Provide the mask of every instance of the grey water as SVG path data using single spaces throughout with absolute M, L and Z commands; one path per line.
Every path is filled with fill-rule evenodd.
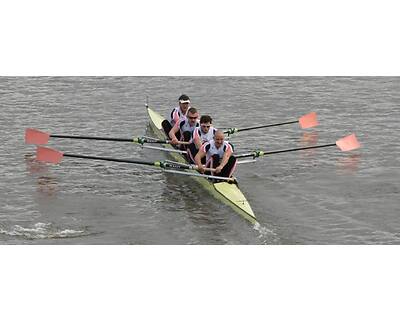
M 400 244 L 400 185 L 399 140 L 400 78 L 396 77 L 0 77 L 0 126 L 2 142 L 0 146 L 0 244 L 306 244 Z M 150 106 L 165 116 L 176 104 L 181 93 L 187 93 L 201 114 L 211 114 L 216 127 L 243 127 L 294 120 L 311 111 L 317 112 L 320 126 L 302 131 L 297 124 L 238 133 L 230 138 L 238 152 L 260 149 L 265 151 L 332 143 L 342 137 L 354 132 L 362 145 L 361 149 L 342 154 L 336 147 L 265 156 L 254 163 L 240 165 L 236 173 L 240 188 L 248 199 L 259 221 L 259 226 L 254 227 L 227 206 L 218 202 L 189 177 L 174 176 L 153 168 L 126 164 L 67 158 L 59 165 L 42 164 L 34 159 L 35 147 L 24 143 L 25 128 L 36 128 L 50 133 L 123 137 L 147 135 L 148 117 L 144 106 L 147 95 Z M 124 158 L 159 160 L 167 156 L 160 151 L 143 149 L 134 144 L 113 142 L 51 139 L 48 146 L 64 152 Z

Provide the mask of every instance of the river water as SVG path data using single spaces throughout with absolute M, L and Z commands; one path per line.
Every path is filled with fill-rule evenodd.
M 400 78 L 381 77 L 42 77 L 0 77 L 0 128 L 3 141 L 0 145 L 0 244 L 400 244 L 400 193 L 399 132 Z M 34 160 L 35 146 L 23 144 L 25 128 L 35 128 L 55 134 L 71 134 L 122 137 L 146 135 L 148 120 L 144 104 L 148 95 L 149 105 L 164 115 L 174 106 L 180 93 L 186 93 L 202 114 L 211 114 L 217 127 L 240 127 L 293 120 L 311 111 L 317 112 L 321 126 L 303 131 L 296 124 L 239 133 L 230 138 L 238 152 L 256 149 L 271 150 L 330 143 L 354 131 L 362 145 L 361 149 L 342 154 L 336 147 L 266 156 L 254 163 L 240 165 L 236 173 L 240 187 L 257 215 L 260 225 L 255 228 L 228 207 L 218 202 L 188 177 L 172 176 L 151 168 L 124 164 L 67 158 L 59 165 L 42 164 Z M 64 152 L 125 158 L 160 160 L 166 156 L 162 152 L 144 149 L 129 143 L 51 139 L 49 145 Z

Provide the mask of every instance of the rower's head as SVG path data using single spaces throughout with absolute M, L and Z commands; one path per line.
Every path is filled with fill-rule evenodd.
M 224 132 L 221 130 L 217 130 L 214 136 L 215 147 L 216 146 L 217 148 L 221 147 L 224 142 Z
M 193 126 L 195 125 L 199 117 L 199 114 L 196 108 L 192 107 L 188 110 L 187 116 L 190 125 Z
M 202 115 L 200 118 L 200 124 L 202 132 L 207 133 L 208 133 L 212 124 L 212 118 L 208 115 Z
M 178 98 L 180 108 L 183 114 L 187 114 L 186 113 L 190 105 L 190 100 L 189 96 L 183 94 Z

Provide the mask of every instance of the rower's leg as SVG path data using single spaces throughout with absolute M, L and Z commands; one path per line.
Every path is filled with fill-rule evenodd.
M 184 133 L 183 131 L 183 141 L 189 142 L 191 139 L 191 133 L 189 131 L 185 131 Z
M 229 159 L 228 162 L 221 171 L 219 175 L 219 176 L 226 177 L 231 177 L 233 174 L 236 168 L 237 163 L 237 159 L 232 155 Z
M 214 157 L 211 157 L 207 162 L 206 160 L 205 167 L 208 168 L 215 168 L 215 161 Z M 210 175 L 214 175 L 214 173 L 209 171 L 205 171 L 205 173 L 203 174 Z
M 164 120 L 162 123 L 162 129 L 163 127 L 165 134 L 166 132 L 167 137 L 169 137 L 169 133 L 172 128 L 172 127 L 169 121 L 168 120 Z
M 164 120 L 161 125 L 162 125 L 162 127 L 168 138 L 169 140 L 169 132 L 171 131 L 172 127 L 172 126 L 168 120 Z M 178 131 L 175 135 L 178 140 L 180 140 L 181 136 L 180 132 Z
M 188 145 L 186 150 L 187 152 L 187 156 L 188 160 L 192 163 L 195 163 L 195 161 L 194 159 L 198 152 L 198 150 L 195 145 L 194 143 L 190 143 L 192 144 Z
M 182 137 L 181 139 L 181 134 L 179 131 L 179 140 L 182 141 L 189 142 L 191 139 L 191 133 L 187 131 L 186 131 L 182 133 Z M 179 147 L 179 149 L 183 151 L 187 151 L 188 149 L 188 145 L 181 144 Z M 177 139 L 178 138 L 178 134 L 176 134 Z M 190 160 L 190 159 L 191 158 L 187 159 Z
M 220 161 L 220 157 L 216 154 L 214 154 L 210 159 L 210 166 L 208 167 L 215 169 L 218 165 L 219 167 Z M 212 175 L 218 175 L 213 172 L 212 171 Z

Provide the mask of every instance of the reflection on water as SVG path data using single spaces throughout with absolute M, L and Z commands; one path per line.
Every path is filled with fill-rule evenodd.
M 58 190 L 58 182 L 57 178 L 46 176 L 41 176 L 37 178 L 38 188 L 37 190 L 41 193 L 43 193 L 50 196 L 55 194 Z
M 358 171 L 361 159 L 361 154 L 347 154 L 347 155 L 338 159 L 336 163 L 336 168 L 338 173 L 354 173 Z
M 300 145 L 303 147 L 312 146 L 317 144 L 319 136 L 317 131 L 312 131 L 314 132 L 303 132 L 303 134 L 300 141 Z
M 41 174 L 48 173 L 48 167 L 46 164 L 39 162 L 35 160 L 36 156 L 36 154 L 27 154 L 24 156 L 26 167 L 26 169 L 29 174 Z
M 28 154 L 24 156 L 27 172 L 31 175 L 36 175 L 41 174 L 37 178 L 37 192 L 45 194 L 49 196 L 54 195 L 58 190 L 58 178 L 49 176 L 49 172 L 48 167 L 46 164 L 39 162 L 35 160 L 35 154 Z

